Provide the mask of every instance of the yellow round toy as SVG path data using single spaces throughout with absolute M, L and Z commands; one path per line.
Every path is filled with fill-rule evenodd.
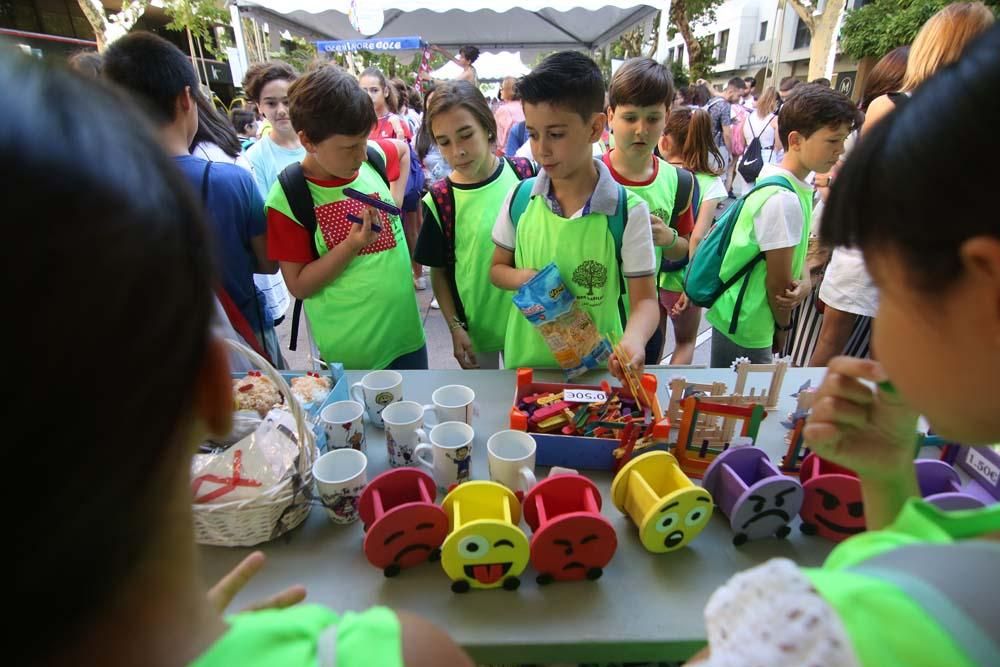
M 487 481 L 470 481 L 457 486 L 444 498 L 442 506 L 449 519 L 450 531 L 441 548 L 441 561 L 444 571 L 452 581 L 452 590 L 457 593 L 467 592 L 470 588 L 489 589 L 502 587 L 507 590 L 516 590 L 520 583 L 519 576 L 528 564 L 530 552 L 528 539 L 518 525 L 521 513 L 520 503 L 514 493 L 498 483 Z
M 637 457 L 622 467 L 612 482 L 611 492 L 614 505 L 638 526 L 641 542 L 648 551 L 655 553 L 666 553 L 683 547 L 696 537 L 707 524 L 714 507 L 711 495 L 703 489 L 694 485 L 680 468 L 674 456 L 662 451 L 654 451 Z

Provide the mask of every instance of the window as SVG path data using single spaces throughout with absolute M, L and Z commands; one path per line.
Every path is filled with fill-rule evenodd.
M 795 49 L 805 48 L 809 46 L 811 42 L 811 33 L 810 33 L 807 25 L 799 17 L 797 24 L 793 47 Z
M 682 64 L 684 60 L 684 45 L 679 45 L 677 48 L 677 61 Z
M 674 48 L 672 47 L 668 49 L 667 56 L 667 62 L 671 64 L 674 60 Z
M 718 38 L 717 57 L 717 61 L 721 63 L 725 62 L 727 57 L 728 45 L 730 31 L 728 29 L 720 32 Z
M 765 41 L 767 35 L 768 21 L 764 21 L 760 23 L 759 41 Z

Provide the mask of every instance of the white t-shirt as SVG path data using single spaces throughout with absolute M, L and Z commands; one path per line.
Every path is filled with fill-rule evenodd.
M 251 166 L 246 157 L 241 153 L 235 158 L 226 153 L 221 147 L 214 143 L 205 141 L 197 144 L 190 153 L 195 156 L 211 162 L 220 162 L 234 164 L 252 172 Z
M 749 146 L 755 136 L 759 134 L 759 139 L 761 146 L 762 157 L 764 164 L 776 164 L 774 147 L 775 143 L 775 128 L 770 124 L 774 118 L 774 114 L 770 114 L 763 119 L 755 113 L 748 114 L 746 121 L 743 126 L 743 135 L 747 146 Z
M 642 201 L 630 209 L 623 236 L 621 250 L 623 275 L 627 278 L 655 275 L 656 267 L 648 205 Z M 594 160 L 598 173 L 598 182 L 590 200 L 591 211 L 612 215 L 617 208 L 618 196 L 618 187 L 606 166 L 600 160 Z M 493 230 L 494 244 L 514 252 L 516 232 L 509 215 L 510 198 L 513 194 L 513 188 L 502 205 Z M 551 210 L 551 203 L 548 196 L 551 182 L 543 168 L 536 177 L 532 193 L 539 195 Z M 573 219 L 582 217 L 582 208 L 566 218 Z
M 797 246 L 801 240 L 804 226 L 804 216 L 798 196 L 793 192 L 781 189 L 775 192 L 764 204 L 754 219 L 754 232 L 761 252 Z M 764 165 L 758 178 L 762 180 L 770 176 L 781 175 L 804 188 L 810 189 L 809 185 L 796 177 L 786 169 L 773 165 Z
M 715 176 L 710 182 L 709 186 L 700 192 L 700 201 L 703 202 L 711 200 L 726 199 L 728 195 L 723 179 L 719 176 Z
M 289 149 L 280 147 L 270 138 L 269 134 L 265 134 L 262 138 L 247 150 L 246 157 L 249 162 L 261 193 L 265 200 L 279 173 L 288 165 L 294 162 L 301 162 L 306 156 L 305 148 Z
M 820 299 L 826 304 L 838 310 L 862 316 L 874 317 L 878 311 L 879 297 L 878 291 L 866 268 L 862 253 L 859 249 L 838 247 L 833 250 L 830 261 L 824 275 L 819 294 Z

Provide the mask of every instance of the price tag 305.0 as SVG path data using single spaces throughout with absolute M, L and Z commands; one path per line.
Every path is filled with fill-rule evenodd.
M 586 403 L 596 403 L 605 402 L 607 399 L 605 392 L 597 390 L 575 389 L 565 389 L 563 400 L 567 402 Z

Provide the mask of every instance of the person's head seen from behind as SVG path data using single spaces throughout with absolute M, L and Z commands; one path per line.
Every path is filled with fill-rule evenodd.
M 970 47 L 956 63 L 923 83 L 909 102 L 871 129 L 850 155 L 834 183 L 820 234 L 831 245 L 859 247 L 881 295 L 873 333 L 873 347 L 886 374 L 908 406 L 926 416 L 935 432 L 950 441 L 987 445 L 1000 441 L 1000 417 L 993 397 L 1000 368 L 1000 237 L 994 200 L 981 194 L 993 188 L 994 174 L 954 147 L 973 145 L 989 156 L 1000 152 L 1000 134 L 982 131 L 981 114 L 1000 85 L 1000 28 L 994 28 Z M 928 197 L 939 185 L 941 174 L 949 174 L 949 197 Z
M 324 180 L 343 179 L 352 180 L 366 159 L 368 136 L 377 120 L 371 99 L 354 78 L 334 65 L 324 65 L 313 70 L 295 81 L 289 89 L 289 107 L 292 123 L 307 154 L 303 164 L 309 174 Z
M 591 59 L 577 52 L 563 51 L 548 57 L 530 73 L 518 81 L 517 90 L 522 100 L 531 149 L 536 160 L 554 180 L 569 179 L 580 175 L 582 170 L 593 169 L 591 162 L 594 142 L 599 140 L 606 124 L 604 83 L 599 69 Z
M 471 82 L 458 80 L 444 83 L 438 86 L 429 100 L 424 119 L 442 155 L 454 171 L 451 178 L 457 182 L 473 184 L 484 181 L 491 175 L 496 163 L 494 152 L 497 132 L 496 122 L 482 93 Z
M 625 62 L 617 71 L 611 82 L 608 95 L 609 103 L 608 124 L 615 136 L 615 151 L 620 151 L 629 158 L 648 160 L 662 134 L 674 93 L 673 82 L 669 71 L 662 65 L 649 58 L 637 58 Z

